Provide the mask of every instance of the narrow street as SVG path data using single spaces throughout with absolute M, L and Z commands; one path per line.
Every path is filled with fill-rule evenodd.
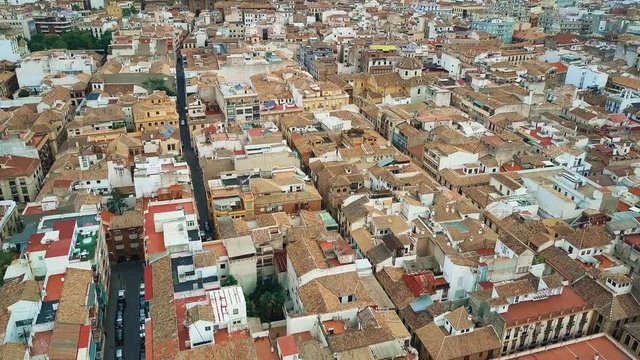
M 204 231 L 204 221 L 209 220 L 209 212 L 207 204 L 206 188 L 203 182 L 202 171 L 199 164 L 198 159 L 191 146 L 190 139 L 190 132 L 188 127 L 186 105 L 186 89 L 184 67 L 181 54 L 179 52 L 176 59 L 176 89 L 177 99 L 176 103 L 180 124 L 180 131 L 183 147 L 183 152 L 191 171 L 191 175 L 193 191 L 195 197 L 200 223 L 200 229 Z M 213 237 L 213 229 L 205 235 Z
M 104 357 L 108 360 L 115 359 L 115 349 L 119 347 L 123 347 L 125 359 L 139 359 L 140 342 L 139 331 L 139 288 L 142 280 L 143 272 L 141 263 L 135 262 L 112 264 L 111 271 L 111 284 L 109 294 L 109 300 L 104 321 L 104 326 L 106 334 L 106 343 Z M 118 296 L 118 291 L 122 289 L 126 290 L 126 306 L 124 312 L 124 343 L 122 346 L 115 343 L 115 319 L 117 310 Z

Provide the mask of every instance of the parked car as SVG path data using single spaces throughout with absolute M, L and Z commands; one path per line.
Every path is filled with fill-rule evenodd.
M 147 306 L 147 302 L 142 296 L 139 301 L 139 308 L 144 308 L 145 310 Z
M 125 301 L 125 297 L 126 293 L 124 289 L 118 291 L 118 301 Z
M 141 282 L 140 287 L 139 293 L 140 297 L 144 297 L 145 295 L 145 285 L 146 284 L 142 283 Z
M 117 310 L 124 311 L 125 306 L 125 302 L 119 301 L 117 305 Z
M 140 321 L 141 324 L 145 324 L 144 323 L 146 319 L 146 313 L 144 308 L 140 308 L 142 309 L 139 309 L 139 313 Z
M 205 231 L 207 232 L 211 232 L 212 228 L 212 225 L 210 221 L 208 220 L 204 222 Z
M 124 360 L 123 350 L 122 348 L 118 348 L 117 350 L 116 348 L 116 360 Z
M 118 310 L 116 315 L 115 324 L 116 324 L 116 328 L 121 329 L 123 328 L 123 311 L 119 310 Z
M 145 324 L 143 324 L 145 323 L 141 324 L 139 330 L 139 334 L 141 339 L 145 337 Z
M 117 329 L 116 332 L 116 344 L 119 345 L 123 345 L 124 340 L 123 329 Z

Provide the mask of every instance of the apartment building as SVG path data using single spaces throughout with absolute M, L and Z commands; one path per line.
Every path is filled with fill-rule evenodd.
M 125 211 L 120 215 L 118 214 L 102 213 L 103 223 L 106 228 L 105 238 L 110 255 L 111 261 L 134 260 L 139 260 L 144 259 L 144 219 L 141 213 L 137 211 Z
M 14 156 L 10 155 L 0 157 L 0 191 L 4 200 L 11 200 L 25 203 L 35 200 L 42 186 L 44 177 L 42 170 L 40 159 L 21 156 Z
M 145 131 L 157 130 L 169 133 L 173 133 L 179 126 L 175 103 L 165 92 L 157 91 L 132 106 L 132 118 L 135 129 L 139 131 Z
M 257 94 L 251 84 L 244 82 L 240 83 L 221 83 L 216 88 L 216 100 L 219 107 L 224 115 L 227 122 L 232 122 L 236 121 L 243 122 L 250 122 L 260 119 L 260 104 L 258 101 Z

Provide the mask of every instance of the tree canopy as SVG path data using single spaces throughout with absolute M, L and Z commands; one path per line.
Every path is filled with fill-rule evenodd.
M 118 189 L 114 189 L 111 193 L 111 198 L 108 199 L 107 203 L 107 207 L 109 211 L 115 214 L 121 215 L 124 209 L 126 209 L 127 205 L 125 201 L 125 196 Z
M 161 91 L 165 91 L 168 96 L 175 96 L 176 94 L 174 90 L 168 87 L 163 79 L 159 78 L 151 78 L 143 82 L 143 86 L 149 91 L 151 92 L 157 90 Z
M 229 274 L 221 283 L 221 287 L 224 287 L 236 285 L 238 284 L 236 279 L 231 275 Z
M 285 300 L 285 293 L 281 286 L 276 282 L 267 280 L 257 284 L 256 288 L 252 294 L 248 296 L 247 307 L 247 312 L 249 316 L 258 317 L 264 322 L 270 322 L 284 319 L 284 313 L 283 308 Z
M 96 38 L 89 30 L 76 30 L 59 34 L 43 34 L 39 33 L 32 36 L 31 40 L 28 41 L 28 47 L 31 52 L 52 49 L 85 50 L 101 50 L 106 51 L 111 42 L 112 34 L 110 30 L 105 31 L 100 39 Z

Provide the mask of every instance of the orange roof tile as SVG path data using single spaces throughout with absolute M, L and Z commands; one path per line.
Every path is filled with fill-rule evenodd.
M 537 322 L 539 318 L 546 319 L 557 317 L 562 312 L 566 315 L 575 312 L 579 312 L 592 307 L 588 302 L 579 295 L 571 287 L 565 287 L 560 295 L 552 296 L 546 299 L 537 301 L 528 301 L 510 305 L 507 312 L 499 315 L 505 320 L 507 327 L 513 326 L 517 324 L 526 324 L 530 322 Z
M 57 275 L 52 275 L 48 278 L 46 286 L 46 296 L 44 301 L 52 301 L 59 300 L 62 291 L 64 274 L 55 274 Z

